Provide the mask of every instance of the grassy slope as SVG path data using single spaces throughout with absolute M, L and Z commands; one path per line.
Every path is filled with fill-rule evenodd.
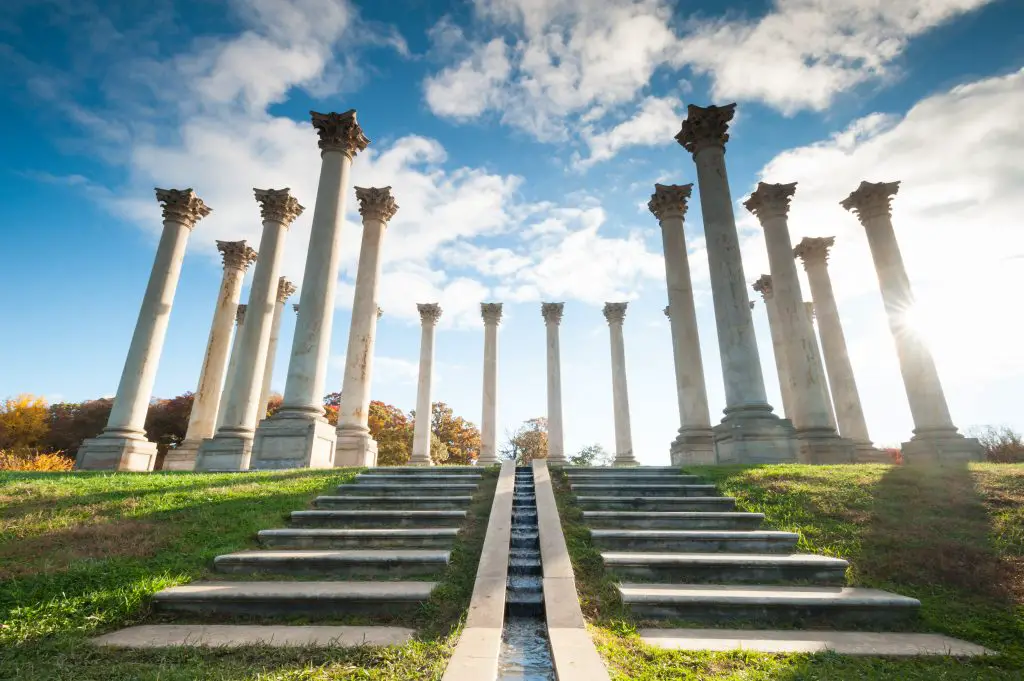
M 98 650 L 86 641 L 88 636 L 155 619 L 149 610 L 150 595 L 164 588 L 206 577 L 214 555 L 255 546 L 254 535 L 260 529 L 283 526 L 287 512 L 306 507 L 313 496 L 352 479 L 357 469 L 326 471 L 296 471 L 242 474 L 0 474 L 0 659 L 0 679 L 38 680 L 235 679 L 425 679 L 439 676 L 450 653 L 450 637 L 459 624 L 470 596 L 496 477 L 490 471 L 472 507 L 472 515 L 453 551 L 451 566 L 433 597 L 415 617 L 399 623 L 419 629 L 420 639 L 402 647 L 283 651 L 257 647 L 235 652 L 180 649 L 144 652 Z
M 799 550 L 841 556 L 851 561 L 849 584 L 889 589 L 922 600 L 922 617 L 917 629 L 944 633 L 982 644 L 1000 653 L 996 658 L 970 661 L 936 658 L 901 660 L 852 658 L 835 655 L 772 655 L 737 653 L 690 653 L 663 651 L 644 645 L 635 634 L 637 623 L 621 607 L 612 582 L 604 575 L 599 554 L 592 548 L 578 508 L 572 504 L 562 477 L 557 494 L 584 608 L 600 646 L 617 679 L 785 680 L 870 679 L 940 681 L 1019 680 L 1024 674 L 1024 465 L 981 465 L 929 474 L 911 468 L 878 465 L 842 466 L 707 467 L 686 469 L 716 483 L 723 493 L 738 497 L 740 509 L 766 513 L 766 526 L 801 533 Z

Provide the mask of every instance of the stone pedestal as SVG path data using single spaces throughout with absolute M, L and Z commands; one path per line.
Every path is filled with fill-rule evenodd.
M 554 465 L 564 465 L 566 461 L 564 446 L 560 369 L 559 325 L 563 315 L 564 303 L 542 303 L 542 315 L 545 319 L 546 329 L 548 424 L 548 462 Z
M 613 466 L 636 466 L 637 462 L 633 452 L 624 347 L 623 324 L 628 303 L 622 303 L 606 303 L 603 310 L 604 315 L 609 325 L 610 335 L 614 426 L 616 447 Z
M 98 437 L 85 440 L 77 453 L 76 468 L 80 470 L 115 470 L 148 471 L 154 468 L 157 444 L 148 441 L 144 431 L 145 421 L 189 235 L 196 222 L 209 214 L 210 210 L 191 189 L 179 190 L 156 189 L 157 200 L 163 204 L 163 230 L 107 426 Z
M 432 404 L 431 398 L 434 337 L 434 330 L 442 312 L 440 305 L 435 304 L 417 304 L 421 320 L 421 345 L 415 421 L 414 427 L 413 448 L 410 460 L 410 465 L 425 466 L 434 465 L 431 456 L 431 438 Z
M 712 291 L 727 406 L 722 424 L 713 430 L 718 461 L 783 461 L 795 459 L 792 424 L 776 417 L 767 401 L 742 264 L 739 242 L 725 162 L 725 145 L 728 140 L 728 125 L 736 110 L 733 104 L 722 107 L 712 106 L 703 108 L 691 105 L 676 140 L 692 154 L 696 167 L 707 248 Z
M 497 456 L 497 392 L 498 370 L 498 329 L 502 313 L 502 303 L 481 303 L 481 312 L 484 323 L 484 355 L 481 428 L 481 447 L 478 461 L 479 465 L 493 465 L 499 463 Z
M 263 420 L 257 429 L 270 428 L 269 436 L 256 438 L 250 466 L 254 469 L 277 467 L 283 452 L 288 452 L 290 461 L 307 462 L 309 466 L 320 467 L 325 459 L 333 460 L 333 450 L 336 440 L 333 427 L 329 427 L 332 456 L 324 457 L 317 451 L 303 448 L 321 448 L 324 418 L 323 399 L 335 304 L 335 297 L 340 261 L 340 234 L 344 219 L 346 194 L 353 157 L 370 143 L 357 123 L 355 109 L 341 114 L 311 112 L 312 122 L 319 136 L 322 161 L 296 323 L 282 407 L 272 418 Z M 273 448 L 264 452 L 262 442 Z
M 715 462 L 713 440 L 693 294 L 684 229 L 684 219 L 693 185 L 656 185 L 647 207 L 659 221 L 662 234 L 669 306 L 664 309 L 670 322 L 680 424 L 677 436 L 670 446 L 670 457 L 673 466 L 692 464 L 711 464 Z
M 252 450 L 260 452 L 259 470 L 273 470 L 297 468 L 332 468 L 335 464 L 336 433 L 335 427 L 323 419 L 313 420 L 302 417 L 290 418 L 286 416 L 278 419 L 276 413 L 274 418 L 264 420 L 257 429 Z M 255 462 L 251 458 L 249 469 L 256 469 Z
M 961 436 L 952 422 L 942 385 L 929 348 L 919 331 L 907 322 L 907 317 L 912 314 L 915 302 L 891 220 L 891 199 L 898 192 L 899 182 L 881 183 L 863 182 L 841 205 L 848 210 L 855 212 L 865 229 L 876 270 L 891 332 L 895 343 L 902 376 L 915 428 L 913 438 L 902 446 L 905 463 L 914 463 L 914 457 L 928 461 L 954 463 L 983 459 L 983 449 L 976 439 Z

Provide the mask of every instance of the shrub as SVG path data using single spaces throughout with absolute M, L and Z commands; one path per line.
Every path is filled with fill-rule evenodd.
M 0 470 L 13 471 L 55 472 L 72 471 L 75 461 L 59 452 L 53 453 L 41 453 L 35 450 L 24 449 L 20 450 L 0 450 Z
M 985 460 L 994 463 L 1017 463 L 1024 462 L 1024 436 L 1005 425 L 1003 426 L 981 426 L 968 429 L 967 434 L 979 440 L 985 451 Z

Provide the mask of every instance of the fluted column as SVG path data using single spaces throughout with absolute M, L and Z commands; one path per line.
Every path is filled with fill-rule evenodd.
M 275 307 L 271 324 L 271 330 L 265 365 L 257 415 L 257 422 L 265 418 L 269 403 L 274 369 L 279 341 L 281 321 L 286 300 L 297 291 L 297 287 L 284 277 L 280 277 L 278 281 L 277 298 L 277 303 Z
M 564 303 L 542 303 L 542 315 L 545 321 L 546 331 L 547 381 L 548 415 L 548 462 L 556 464 L 565 464 L 563 420 L 561 389 L 559 327 L 564 312 Z
M 910 463 L 921 461 L 943 462 L 981 459 L 982 451 L 976 440 L 961 437 L 952 421 L 934 361 L 926 341 L 908 320 L 913 316 L 914 298 L 891 220 L 891 199 L 898 191 L 900 182 L 878 183 L 864 182 L 840 204 L 846 209 L 855 212 L 865 230 L 877 274 L 891 332 L 894 339 L 901 371 L 915 428 L 912 439 L 902 444 L 904 460 Z
M 696 167 L 725 390 L 726 405 L 724 422 L 714 430 L 717 460 L 722 463 L 787 461 L 795 458 L 792 427 L 774 415 L 767 401 L 748 296 L 725 161 L 725 145 L 729 138 L 728 125 L 734 115 L 735 103 L 726 106 L 688 107 L 688 115 L 675 139 L 692 154 Z
M 355 109 L 341 114 L 311 112 L 312 123 L 318 134 L 322 160 L 294 336 L 281 409 L 270 419 L 264 420 L 257 429 L 251 464 L 251 468 L 266 469 L 301 467 L 326 468 L 333 466 L 336 440 L 335 428 L 326 421 L 322 404 L 331 339 L 337 281 L 339 272 L 341 236 L 349 178 L 353 157 L 370 143 L 357 123 Z
M 163 209 L 163 228 L 153 265 L 108 422 L 100 436 L 86 440 L 77 453 L 76 468 L 83 470 L 111 470 L 150 471 L 154 467 L 157 451 L 156 444 L 147 440 L 144 427 L 150 400 L 189 235 L 197 222 L 211 212 L 193 190 L 158 189 L 155 196 Z
M 212 437 L 215 431 L 225 372 L 230 350 L 233 322 L 238 306 L 244 275 L 249 266 L 256 260 L 257 253 L 243 241 L 231 242 L 217 241 L 217 248 L 221 252 L 224 269 L 207 346 L 184 440 L 179 446 L 167 453 L 163 465 L 163 470 L 190 470 L 194 468 L 198 449 L 203 439 Z
M 636 466 L 637 462 L 633 452 L 625 359 L 623 327 L 627 306 L 626 302 L 614 303 L 609 302 L 604 305 L 603 312 L 609 326 L 610 338 L 613 403 L 613 412 L 616 448 L 614 462 L 614 466 Z
M 497 452 L 497 392 L 498 370 L 498 329 L 502 314 L 502 303 L 481 303 L 481 312 L 484 323 L 484 356 L 481 429 L 481 447 L 478 461 L 479 465 L 490 465 L 498 463 Z
M 752 286 L 753 290 L 761 294 L 765 307 L 768 320 L 780 389 L 780 394 L 783 404 L 783 409 L 786 417 L 791 419 L 793 414 L 792 389 L 784 344 L 773 293 L 771 274 L 763 274 Z
M 414 428 L 413 449 L 410 461 L 411 465 L 433 466 L 430 449 L 431 439 L 432 405 L 431 399 L 434 350 L 434 330 L 442 313 L 441 306 L 435 304 L 417 304 L 421 320 L 421 344 L 415 421 Z
M 647 207 L 658 220 L 661 226 L 669 304 L 664 310 L 670 321 L 680 423 L 678 434 L 670 447 L 671 465 L 715 463 L 713 440 L 691 278 L 685 239 L 684 220 L 693 185 L 656 185 Z
M 793 409 L 791 419 L 797 433 L 800 460 L 805 463 L 850 463 L 854 457 L 854 442 L 839 437 L 833 422 L 827 384 L 821 365 L 819 349 L 812 326 L 808 323 L 795 262 L 792 256 L 792 244 L 788 226 L 788 213 L 791 199 L 796 189 L 796 183 L 771 184 L 761 182 L 743 205 L 759 219 L 764 232 L 771 274 L 776 317 L 781 333 Z
M 370 434 L 368 426 L 368 414 L 371 397 L 372 372 L 377 320 L 380 312 L 377 302 L 381 265 L 381 250 L 388 223 L 398 210 L 390 188 L 366 188 L 356 187 L 356 194 L 363 221 L 363 233 L 358 264 L 339 413 L 334 466 L 375 466 L 377 461 L 377 444 Z
M 247 304 L 246 319 L 238 346 L 238 360 L 225 388 L 227 400 L 223 417 L 214 437 L 202 442 L 196 462 L 196 470 L 248 470 L 255 431 L 262 408 L 265 414 L 265 404 L 261 405 L 260 401 L 274 315 L 278 305 L 279 273 L 285 238 L 292 222 L 305 210 L 286 188 L 278 190 L 253 189 L 255 198 L 261 209 L 263 228 L 259 249 L 260 256 L 256 264 Z

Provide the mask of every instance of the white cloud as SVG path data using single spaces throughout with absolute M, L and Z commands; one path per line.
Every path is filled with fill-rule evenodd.
M 457 119 L 469 119 L 477 117 L 487 110 L 501 105 L 501 88 L 509 75 L 511 67 L 507 54 L 507 47 L 503 40 L 495 39 L 487 43 L 477 45 L 472 48 L 472 54 L 456 66 L 446 68 L 425 82 L 425 95 L 429 107 L 436 114 Z M 450 39 L 450 35 L 446 34 L 446 39 Z
M 585 168 L 599 162 L 613 158 L 621 149 L 630 146 L 651 146 L 669 144 L 674 144 L 673 136 L 678 130 L 681 120 L 686 116 L 681 112 L 682 101 L 675 97 L 657 97 L 649 96 L 639 103 L 637 113 L 631 118 L 603 132 L 596 132 L 590 127 L 585 127 L 582 135 L 590 151 L 590 155 L 576 162 L 576 167 Z

